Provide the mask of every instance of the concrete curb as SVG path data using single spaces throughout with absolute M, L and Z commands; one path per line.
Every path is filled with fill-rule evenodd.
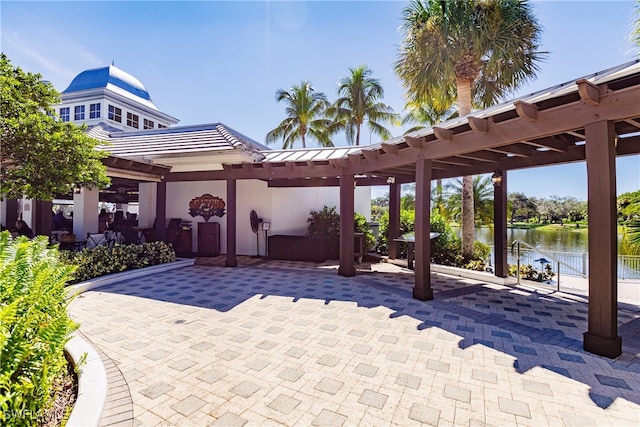
M 102 360 L 94 348 L 85 340 L 79 336 L 74 334 L 64 348 L 71 358 L 75 367 L 78 371 L 78 393 L 76 402 L 66 425 L 69 427 L 74 427 L 97 426 L 105 404 L 108 386 L 106 372 Z M 86 358 L 83 362 L 82 359 L 86 354 Z
M 78 334 L 74 334 L 65 346 L 65 350 L 78 370 L 78 397 L 66 425 L 70 427 L 80 427 L 97 426 L 102 415 L 106 400 L 108 388 L 108 384 L 106 372 L 103 362 L 98 353 L 89 343 Z M 106 285 L 121 281 L 193 265 L 196 259 L 179 259 L 177 261 L 105 276 L 70 286 L 66 289 L 67 297 L 71 298 L 83 292 Z M 86 353 L 86 359 L 82 360 Z

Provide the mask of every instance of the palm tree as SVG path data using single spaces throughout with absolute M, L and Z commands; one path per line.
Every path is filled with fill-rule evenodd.
M 309 81 L 293 87 L 288 91 L 280 89 L 276 92 L 276 101 L 286 101 L 285 111 L 288 116 L 275 128 L 266 135 L 266 140 L 268 144 L 282 139 L 283 143 L 282 149 L 292 148 L 297 139 L 301 140 L 302 148 L 306 148 L 306 136 L 312 137 L 322 146 L 329 147 L 334 146 L 330 139 L 332 123 L 325 115 L 326 110 L 330 105 L 325 94 L 321 92 L 315 92 Z
M 338 98 L 331 107 L 329 111 L 336 121 L 336 127 L 344 130 L 349 144 L 360 145 L 361 128 L 366 121 L 371 132 L 384 139 L 390 139 L 392 136 L 389 130 L 379 122 L 388 122 L 394 124 L 399 121 L 399 117 L 390 106 L 378 101 L 382 97 L 384 92 L 379 80 L 372 77 L 372 71 L 367 65 L 361 65 L 348 71 L 352 74 L 340 80 L 338 88 Z
M 481 225 L 493 226 L 493 184 L 490 175 L 477 175 L 472 177 L 473 192 L 474 196 L 475 216 L 474 221 Z M 448 212 L 451 218 L 459 221 L 462 216 L 462 198 L 463 184 L 462 179 L 457 179 L 446 185 L 449 195 L 446 202 Z
M 473 99 L 478 105 L 489 106 L 528 80 L 538 69 L 537 63 L 545 54 L 538 51 L 541 30 L 526 0 L 459 0 L 455 1 L 435 0 L 413 0 L 403 11 L 403 23 L 404 38 L 395 67 L 396 73 L 403 82 L 410 100 L 437 99 L 455 90 L 459 115 L 464 116 L 471 112 Z M 462 251 L 464 257 L 472 255 L 474 236 L 472 177 L 463 177 L 463 192 Z

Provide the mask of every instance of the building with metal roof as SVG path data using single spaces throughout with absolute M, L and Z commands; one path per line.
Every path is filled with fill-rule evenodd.
M 172 116 L 159 110 L 152 100 L 150 95 L 145 87 L 138 79 L 113 65 L 84 71 L 74 78 L 70 84 L 61 94 L 61 103 L 55 107 L 60 119 L 64 121 L 94 125 L 104 122 L 113 127 L 121 130 L 165 128 L 176 124 L 179 120 Z

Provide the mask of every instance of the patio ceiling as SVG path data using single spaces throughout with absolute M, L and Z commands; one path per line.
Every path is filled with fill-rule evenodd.
M 315 186 L 338 185 L 340 175 L 355 175 L 358 185 L 379 185 L 387 183 L 387 177 L 394 177 L 396 182 L 413 182 L 415 178 L 415 163 L 418 158 L 432 159 L 433 179 L 454 177 L 581 161 L 585 160 L 585 125 L 605 120 L 614 122 L 617 138 L 616 153 L 621 156 L 640 153 L 640 60 L 599 73 L 455 119 L 434 127 L 366 147 L 350 147 L 344 152 L 334 148 L 333 156 L 314 155 L 311 150 L 293 150 L 295 154 L 289 155 L 264 153 L 266 157 L 260 162 L 223 165 L 224 171 L 170 173 L 167 181 L 178 181 L 224 179 L 259 179 L 269 181 L 271 186 Z

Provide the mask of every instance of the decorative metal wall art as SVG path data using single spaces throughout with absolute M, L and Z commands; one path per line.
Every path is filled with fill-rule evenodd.
M 189 204 L 189 214 L 193 217 L 202 216 L 206 223 L 213 216 L 223 217 L 225 213 L 225 203 L 221 198 L 207 194 L 202 194 L 204 195 L 192 199 Z

